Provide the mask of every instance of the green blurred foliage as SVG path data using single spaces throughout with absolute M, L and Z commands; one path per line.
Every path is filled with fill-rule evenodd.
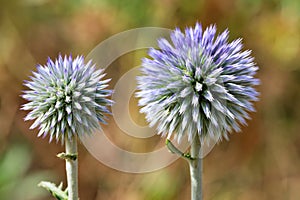
M 48 195 L 48 193 L 35 186 L 44 178 L 50 178 L 51 173 L 47 172 L 49 171 L 41 170 L 36 172 L 28 173 L 32 159 L 31 153 L 25 145 L 21 144 L 15 144 L 9 148 L 1 155 L 0 166 L 0 196 L 2 200 L 11 199 L 17 199 L 30 200 L 39 199 Z
M 26 79 L 37 63 L 43 64 L 48 56 L 55 58 L 58 53 L 87 54 L 100 42 L 117 33 L 133 28 L 147 26 L 154 26 L 170 28 L 191 26 L 200 21 L 205 26 L 213 22 L 217 26 L 220 32 L 229 27 L 231 39 L 242 37 L 246 49 L 252 49 L 255 60 L 260 67 L 258 75 L 262 82 L 258 89 L 261 93 L 261 100 L 256 104 L 257 112 L 253 114 L 248 126 L 243 128 L 243 134 L 233 134 L 228 142 L 221 142 L 204 160 L 204 199 L 239 200 L 299 199 L 300 193 L 300 67 L 300 1 L 293 0 L 144 0 L 15 0 L 10 1 L 0 0 L 0 157 L 0 199 L 22 199 L 41 200 L 50 198 L 47 192 L 35 185 L 43 179 L 55 182 L 56 178 L 64 179 L 64 163 L 54 156 L 63 149 L 59 144 L 48 144 L 46 139 L 36 138 L 36 131 L 29 131 L 30 123 L 23 123 L 23 117 L 27 114 L 18 110 L 23 101 L 19 96 L 23 88 L 22 81 Z M 142 199 L 167 200 L 186 199 L 190 197 L 188 168 L 185 162 L 180 160 L 168 167 L 157 172 L 142 175 L 126 174 L 108 168 L 98 162 L 81 146 L 80 151 L 79 167 L 80 193 L 81 199 L 95 200 L 108 199 L 138 200 Z M 127 137 L 118 128 L 111 118 L 108 130 L 111 140 L 126 149 L 141 151 L 153 150 L 161 138 L 153 137 L 148 143 Z M 140 64 L 141 52 L 137 51 L 123 56 L 112 64 L 107 70 L 108 76 L 115 82 L 132 67 Z M 132 98 L 131 107 L 132 114 L 137 123 L 143 122 L 137 110 L 136 99 Z

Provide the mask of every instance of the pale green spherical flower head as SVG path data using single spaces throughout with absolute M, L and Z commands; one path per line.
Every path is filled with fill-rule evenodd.
M 98 122 L 105 123 L 106 118 L 104 114 L 111 114 L 107 106 L 111 106 L 112 102 L 108 97 L 111 95 L 112 91 L 107 89 L 109 79 L 103 80 L 103 70 L 96 70 L 91 60 L 85 64 L 83 56 L 79 56 L 74 59 L 71 56 L 63 58 L 60 54 L 57 60 L 53 61 L 49 58 L 45 66 L 37 65 L 37 72 L 34 71 L 30 81 L 25 81 L 25 85 L 30 89 L 25 91 L 22 97 L 28 101 L 21 109 L 30 111 L 24 120 L 35 120 L 29 129 L 39 128 L 38 136 L 45 136 L 50 135 L 50 142 L 54 139 L 63 143 L 65 138 L 71 138 L 76 135 L 80 137 L 91 134 L 95 130 L 101 128 Z

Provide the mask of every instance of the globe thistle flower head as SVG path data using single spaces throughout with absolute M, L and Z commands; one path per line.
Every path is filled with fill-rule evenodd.
M 240 38 L 229 43 L 228 38 L 229 31 L 226 30 L 218 35 L 216 28 L 213 24 L 203 31 L 201 25 L 197 23 L 195 28 L 186 28 L 184 33 L 177 29 L 171 33 L 171 43 L 162 37 L 158 42 L 159 49 L 150 48 L 149 53 L 150 59 L 146 58 L 142 59 L 141 76 L 137 78 L 139 92 L 136 93 L 139 98 L 139 105 L 142 107 L 140 111 L 145 114 L 150 126 L 157 124 L 157 129 L 160 134 L 169 138 L 173 136 L 180 142 L 186 133 L 190 144 L 195 136 L 199 136 L 202 143 L 206 137 L 219 141 L 223 138 L 228 139 L 228 133 L 233 131 L 240 132 L 240 124 L 245 125 L 246 121 L 249 117 L 248 112 L 254 110 L 252 101 L 257 101 L 258 92 L 253 87 L 259 84 L 259 80 L 254 77 L 258 68 L 253 61 L 254 59 L 250 55 L 250 50 L 242 51 L 242 44 Z
M 71 56 L 63 58 L 60 54 L 57 60 L 53 61 L 49 58 L 45 66 L 37 65 L 37 72 L 34 71 L 30 81 L 25 81 L 25 85 L 30 89 L 25 91 L 22 97 L 29 102 L 22 106 L 22 110 L 30 110 L 24 121 L 31 120 L 35 120 L 29 129 L 39 128 L 38 136 L 43 136 L 50 135 L 50 143 L 54 138 L 63 143 L 65 137 L 71 138 L 74 134 L 80 137 L 91 134 L 96 129 L 100 129 L 99 121 L 104 124 L 106 119 L 105 114 L 110 112 L 107 107 L 111 105 L 112 101 L 108 99 L 113 91 L 105 89 L 108 85 L 109 79 L 103 80 L 103 70 L 96 70 L 94 65 L 92 65 L 92 61 L 85 63 L 83 56 L 79 56 L 74 59 Z

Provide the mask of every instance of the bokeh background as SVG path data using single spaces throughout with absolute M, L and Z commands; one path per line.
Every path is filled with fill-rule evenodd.
M 48 180 L 57 183 L 65 179 L 64 162 L 56 158 L 56 154 L 63 151 L 61 144 L 49 143 L 47 139 L 36 138 L 36 130 L 28 130 L 31 123 L 22 121 L 26 113 L 19 110 L 21 104 L 26 103 L 20 97 L 23 80 L 28 78 L 37 63 L 44 64 L 48 56 L 55 58 L 59 53 L 76 55 L 81 54 L 86 55 L 100 42 L 117 33 L 133 28 L 151 26 L 170 28 L 191 26 L 200 21 L 204 27 L 214 22 L 220 32 L 229 27 L 231 39 L 242 36 L 245 48 L 252 49 L 255 60 L 260 68 L 258 75 L 262 82 L 258 88 L 261 100 L 254 105 L 258 112 L 251 114 L 252 119 L 242 132 L 232 134 L 229 141 L 224 141 L 216 146 L 204 160 L 204 200 L 295 200 L 300 198 L 300 1 L 294 0 L 144 0 L 14 0 L 0 0 L 0 200 L 40 200 L 53 199 L 45 190 L 36 186 L 39 181 Z M 80 196 L 82 200 L 184 200 L 190 198 L 190 187 L 188 166 L 186 162 L 180 159 L 168 167 L 155 172 L 144 174 L 129 174 L 110 169 L 93 158 L 81 144 L 79 150 L 80 157 L 79 164 Z M 147 139 L 135 139 L 125 135 L 114 124 L 113 118 L 110 118 L 109 127 L 104 127 L 109 138 L 120 147 L 135 152 L 148 152 L 159 146 L 160 136 Z M 132 67 L 140 64 L 140 59 L 147 51 L 139 51 L 124 55 L 113 63 L 106 75 L 113 79 L 111 89 L 121 75 Z M 141 124 L 145 124 L 143 116 L 138 114 L 137 100 L 132 96 L 130 107 L 134 119 Z

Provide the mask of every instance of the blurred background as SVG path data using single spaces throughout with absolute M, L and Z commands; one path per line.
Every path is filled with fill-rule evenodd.
M 134 28 L 152 26 L 170 28 L 191 26 L 200 21 L 204 27 L 214 22 L 220 32 L 229 27 L 231 40 L 241 36 L 246 49 L 252 49 L 255 60 L 260 68 L 258 75 L 262 82 L 258 88 L 261 100 L 255 106 L 258 112 L 251 114 L 252 120 L 242 129 L 242 133 L 235 133 L 230 136 L 230 141 L 224 141 L 216 146 L 204 160 L 204 200 L 291 200 L 300 198 L 300 36 L 300 1 L 292 0 L 138 0 L 14 0 L 0 0 L 0 200 L 40 200 L 53 199 L 47 191 L 36 186 L 39 181 L 46 180 L 58 183 L 65 180 L 64 162 L 56 158 L 56 154 L 64 150 L 60 144 L 48 143 L 48 139 L 36 138 L 37 130 L 29 130 L 30 123 L 22 120 L 27 113 L 19 110 L 21 104 L 26 102 L 20 98 L 23 80 L 28 78 L 37 63 L 44 64 L 48 56 L 55 58 L 59 53 L 76 55 L 81 54 L 86 55 L 100 42 L 117 33 Z M 166 168 L 148 174 L 128 174 L 111 169 L 100 163 L 88 153 L 84 146 L 79 145 L 79 178 L 80 200 L 184 200 L 190 198 L 190 186 L 188 164 L 181 158 Z M 104 127 L 109 138 L 121 148 L 135 152 L 148 152 L 163 145 L 159 136 L 146 139 L 138 139 L 125 136 L 114 124 L 112 116 L 109 121 L 110 125 Z M 113 79 L 111 89 L 121 75 L 132 67 L 140 64 L 140 57 L 146 55 L 146 50 L 126 54 L 114 62 L 107 75 Z M 145 124 L 142 115 L 138 114 L 137 100 L 132 96 L 130 108 L 134 120 L 141 124 Z

